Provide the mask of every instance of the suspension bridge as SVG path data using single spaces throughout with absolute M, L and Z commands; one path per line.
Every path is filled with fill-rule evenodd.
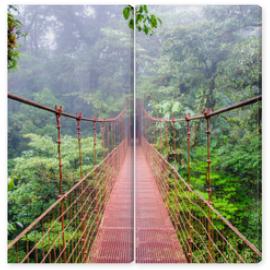
M 253 244 L 228 220 L 215 209 L 212 202 L 211 159 L 211 118 L 216 115 L 247 106 L 262 100 L 260 95 L 228 107 L 213 111 L 207 109 L 201 114 L 192 116 L 188 114 L 182 119 L 170 119 L 153 117 L 144 107 L 142 103 L 138 101 L 136 113 L 136 135 L 133 134 L 132 111 L 126 106 L 117 116 L 110 118 L 85 117 L 80 113 L 73 115 L 65 112 L 61 106 L 51 108 L 27 99 L 9 93 L 9 99 L 55 115 L 59 180 L 58 184 L 59 194 L 54 203 L 14 238 L 8 241 L 8 255 L 14 257 L 14 263 L 126 263 L 134 261 L 141 263 L 197 263 L 214 262 L 233 263 L 257 262 L 261 260 L 261 251 Z M 206 164 L 207 170 L 206 181 L 207 199 L 190 184 L 191 171 L 191 122 L 199 119 L 206 122 Z M 68 191 L 63 190 L 63 172 L 65 168 L 62 161 L 62 143 L 61 122 L 64 117 L 74 121 L 74 128 L 77 138 L 80 177 Z M 170 136 L 178 136 L 174 131 L 170 131 L 168 127 L 178 123 L 185 123 L 186 134 L 180 134 L 186 141 L 187 172 L 185 180 L 177 170 L 157 149 L 157 141 L 168 145 Z M 83 154 L 81 127 L 82 122 L 88 123 L 92 128 L 93 140 L 93 169 L 85 174 L 83 170 Z M 105 153 L 101 162 L 97 164 L 97 137 L 101 140 Z

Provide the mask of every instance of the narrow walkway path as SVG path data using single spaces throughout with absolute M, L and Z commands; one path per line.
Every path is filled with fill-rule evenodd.
M 124 162 L 118 176 L 106 208 L 104 214 L 97 236 L 91 250 L 91 262 L 100 263 L 128 263 L 133 261 L 133 211 L 133 166 L 132 162 L 131 151 L 128 151 Z
M 145 157 L 145 154 L 140 146 L 136 148 L 136 262 L 141 263 L 183 263 L 187 262 L 170 219 L 167 211 L 164 205 L 153 175 Z

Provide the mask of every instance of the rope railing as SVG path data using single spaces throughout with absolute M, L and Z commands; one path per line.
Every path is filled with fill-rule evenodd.
M 253 244 L 228 220 L 213 206 L 213 186 L 211 174 L 211 117 L 230 111 L 261 101 L 261 95 L 215 111 L 205 109 L 202 115 L 191 116 L 188 114 L 183 118 L 177 118 L 167 119 L 152 117 L 145 109 L 143 112 L 143 137 L 142 142 L 144 150 L 147 154 L 146 156 L 154 174 L 157 184 L 164 202 L 167 208 L 172 222 L 175 228 L 180 242 L 189 262 L 225 262 L 229 263 L 242 262 L 256 262 L 261 260 L 261 251 Z M 206 194 L 202 194 L 191 186 L 191 137 L 192 133 L 190 123 L 193 120 L 199 120 L 206 121 L 206 178 L 205 180 Z M 185 174 L 186 180 L 182 177 L 174 166 L 167 160 L 168 154 L 164 156 L 159 152 L 161 143 L 168 151 L 174 152 L 175 156 L 179 155 L 178 150 L 176 138 L 183 140 L 185 138 L 179 132 L 177 135 L 175 125 L 180 122 L 186 122 L 186 128 L 185 144 L 186 170 Z
M 9 94 L 9 98 L 24 104 L 55 114 L 56 119 L 57 149 L 59 180 L 58 196 L 54 203 L 13 239 L 9 241 L 8 248 L 8 252 L 9 262 L 22 263 L 75 263 L 88 262 L 90 259 L 90 254 L 91 246 L 97 233 L 105 207 L 116 179 L 117 174 L 125 157 L 128 145 L 129 131 L 127 128 L 129 122 L 126 109 L 119 113 L 116 117 L 104 119 L 105 118 L 93 118 L 83 117 L 80 112 L 75 115 L 64 112 L 62 106 L 56 106 L 54 109 L 24 98 Z M 70 189 L 65 192 L 63 188 L 63 183 L 64 179 L 63 174 L 64 169 L 62 158 L 62 130 L 61 123 L 62 117 L 66 117 L 75 120 L 75 126 L 77 139 L 79 167 L 79 173 L 80 177 Z M 93 169 L 84 176 L 83 161 L 84 150 L 82 146 L 81 127 L 81 121 L 91 122 L 93 141 L 92 147 L 93 151 Z M 101 142 L 102 147 L 108 151 L 101 162 L 97 164 L 100 155 L 97 150 L 97 143 L 98 137 Z

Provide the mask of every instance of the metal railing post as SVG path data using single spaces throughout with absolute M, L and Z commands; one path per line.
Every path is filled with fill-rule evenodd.
M 170 148 L 169 136 L 168 123 L 166 122 L 164 122 L 165 126 L 165 141 L 168 153 L 167 153 L 166 158 L 168 161 L 168 155 Z
M 206 181 L 206 185 L 207 189 L 206 190 L 208 194 L 208 201 L 209 205 L 212 205 L 212 191 L 211 170 L 211 117 L 209 114 L 213 113 L 211 109 L 206 109 L 204 110 L 204 114 L 206 121 L 206 125 L 207 145 L 207 168 Z M 208 207 L 208 220 L 207 224 L 208 242 L 208 262 L 214 262 L 213 239 L 213 228 L 211 222 L 212 224 L 212 217 L 210 209 Z
M 77 129 L 77 135 L 78 143 L 79 159 L 80 176 L 81 179 L 83 177 L 82 166 L 82 156 L 81 139 L 81 125 L 80 127 L 82 117 L 82 113 L 80 112 L 75 116 L 77 116 L 76 120 L 77 126 L 76 125 Z
M 93 124 L 93 162 L 95 167 L 97 161 L 96 146 L 96 137 L 97 133 L 96 122 L 94 119 Z
M 190 114 L 186 114 L 185 118 L 186 122 L 187 136 L 187 182 L 190 186 L 191 184 L 191 162 L 190 153 L 191 149 L 190 142 L 191 131 L 190 126 Z M 187 258 L 190 263 L 192 263 L 193 249 L 192 227 L 192 219 L 190 211 L 189 210 L 188 219 L 188 251 Z M 191 192 L 190 190 L 187 191 Z
M 59 194 L 58 196 L 59 198 L 63 196 L 63 173 L 62 169 L 63 165 L 62 162 L 61 143 L 61 115 L 63 111 L 63 110 L 62 106 L 55 106 L 56 123 L 57 131 L 57 150 L 58 154 L 59 172 Z M 65 234 L 64 215 L 64 199 L 63 201 L 62 199 L 60 208 L 61 216 L 61 227 L 62 239 L 63 249 L 64 251 L 62 255 L 63 261 L 66 262 L 66 251 Z

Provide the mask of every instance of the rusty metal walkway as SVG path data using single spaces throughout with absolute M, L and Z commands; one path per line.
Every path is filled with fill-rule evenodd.
M 139 263 L 180 263 L 187 262 L 183 249 L 188 257 L 189 262 L 208 263 L 253 263 L 261 261 L 262 251 L 251 242 L 227 219 L 213 205 L 212 197 L 211 156 L 211 122 L 212 117 L 261 101 L 262 97 L 259 95 L 213 111 L 205 109 L 202 114 L 191 115 L 186 114 L 185 118 L 174 119 L 153 117 L 143 106 L 143 101 L 136 102 L 136 140 L 144 145 L 136 147 L 136 196 L 135 200 L 136 210 L 136 241 L 134 237 L 133 158 L 132 149 L 128 147 L 133 139 L 132 132 L 133 118 L 127 104 L 119 114 L 111 118 L 83 117 L 80 111 L 75 115 L 63 111 L 62 105 L 52 108 L 25 98 L 9 94 L 10 99 L 54 115 L 56 120 L 58 171 L 58 195 L 53 203 L 12 239 L 8 242 L 8 262 L 13 263 L 84 263 L 88 262 L 113 263 L 127 263 L 135 260 Z M 205 155 L 207 168 L 205 185 L 207 192 L 206 199 L 198 190 L 194 190 L 191 185 L 191 121 L 202 119 L 206 126 L 206 142 L 207 150 Z M 62 133 L 61 124 L 63 118 L 72 119 L 76 124 L 78 152 L 76 156 L 80 177 L 69 190 L 65 190 L 65 174 L 69 172 L 62 163 Z M 177 143 L 178 122 L 186 122 L 186 159 L 187 179 L 183 178 L 174 167 L 155 147 L 156 143 L 164 145 L 168 150 L 176 151 L 181 148 Z M 81 122 L 88 122 L 92 127 L 93 149 L 93 169 L 87 172 L 83 170 L 84 158 L 82 148 Z M 37 193 L 41 200 L 46 200 L 48 195 Z M 134 242 L 136 242 L 136 250 L 134 259 Z M 24 206 L 32 208 L 32 203 Z
M 148 165 L 142 149 L 138 147 L 136 153 L 136 252 L 136 262 L 141 263 L 185 263 L 186 259 L 178 240 L 176 233 L 163 202 L 151 170 Z M 102 263 L 127 263 L 133 261 L 133 200 L 132 191 L 133 187 L 132 174 L 132 158 L 129 151 L 120 171 L 108 202 L 98 233 L 91 250 L 91 262 Z
M 164 205 L 160 194 L 153 175 L 145 157 L 145 155 L 141 147 L 139 146 L 136 151 L 136 262 L 141 263 L 183 263 L 187 262 L 185 256 L 177 238 L 176 232 L 170 220 L 169 215 Z
M 91 255 L 91 262 L 100 263 L 128 263 L 133 261 L 133 233 L 133 182 L 133 160 L 131 150 L 128 150 L 126 157 L 115 183 L 106 208 L 104 214 L 97 236 L 94 242 L 90 253 Z

